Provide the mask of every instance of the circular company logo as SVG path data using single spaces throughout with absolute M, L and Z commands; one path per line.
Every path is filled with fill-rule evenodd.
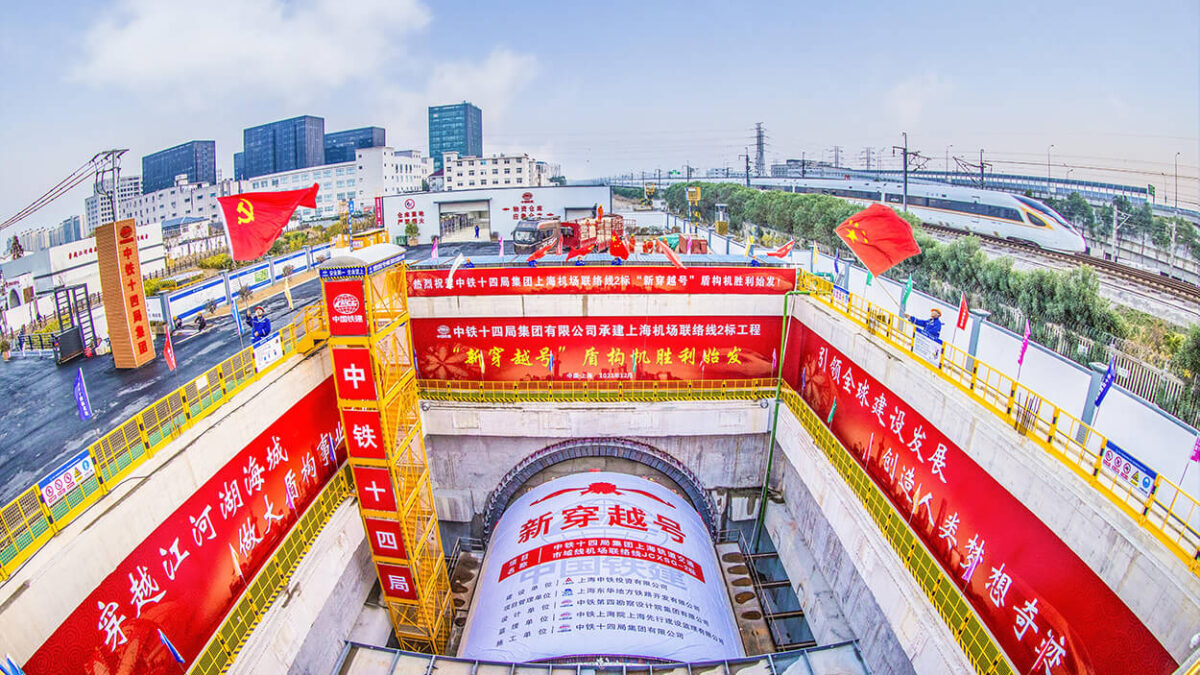
M 408 198 L 405 202 L 405 209 L 411 209 L 415 208 L 416 204 L 414 199 Z
M 357 297 L 348 293 L 342 293 L 335 297 L 333 303 L 333 307 L 339 314 L 348 315 L 357 313 L 360 307 L 360 303 Z
M 450 337 L 451 330 L 448 325 L 442 325 L 438 326 L 437 331 L 439 338 L 446 338 Z
M 523 202 L 533 202 L 533 196 L 531 192 L 526 192 L 522 194 L 522 198 Z

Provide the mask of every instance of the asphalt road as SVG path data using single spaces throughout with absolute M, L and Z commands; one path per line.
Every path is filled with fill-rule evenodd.
M 51 359 L 14 356 L 10 362 L 0 364 L 0 505 L 4 504 L 102 435 L 154 402 L 250 344 L 248 331 L 240 340 L 231 316 L 210 320 L 204 332 L 174 339 L 177 369 L 171 373 L 161 355 L 163 340 L 156 341 L 157 359 L 137 370 L 117 370 L 110 354 L 89 359 L 81 358 L 59 367 Z M 289 311 L 282 293 L 262 303 L 274 329 L 288 323 L 303 307 L 319 300 L 321 287 L 316 279 L 291 288 L 297 310 Z M 82 368 L 94 414 L 90 421 L 79 420 L 72 392 L 75 375 Z M 495 243 L 441 244 L 438 258 L 449 261 L 461 251 L 466 255 L 495 254 Z M 419 261 L 429 258 L 430 246 L 410 247 L 408 260 Z

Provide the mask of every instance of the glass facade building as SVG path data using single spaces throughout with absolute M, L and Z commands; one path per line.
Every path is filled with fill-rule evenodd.
M 355 149 L 386 146 L 386 134 L 384 128 L 374 127 L 366 127 L 325 134 L 324 139 L 324 155 L 325 163 L 332 164 L 355 161 Z
M 234 180 L 241 180 L 245 178 L 244 161 L 244 152 L 238 152 L 234 154 Z
M 186 174 L 188 182 L 215 184 L 216 174 L 215 141 L 193 141 L 142 157 L 142 194 L 146 194 L 174 186 L 176 176 Z
M 443 169 L 443 152 L 458 152 L 460 157 L 479 157 L 483 155 L 482 134 L 482 114 L 479 108 L 468 102 L 464 102 L 459 104 L 429 107 L 428 112 L 429 150 L 434 162 L 434 171 Z
M 242 178 L 247 179 L 258 176 L 325 164 L 324 118 L 312 116 L 303 116 L 244 129 L 243 136 Z

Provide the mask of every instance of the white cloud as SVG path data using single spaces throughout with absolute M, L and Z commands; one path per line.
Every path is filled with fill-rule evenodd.
M 417 0 L 292 0 L 209 0 L 197 3 L 164 2 L 160 0 L 120 0 L 115 10 L 88 30 L 84 44 L 84 58 L 71 72 L 72 79 L 95 86 L 120 88 L 139 93 L 183 97 L 191 101 L 219 95 L 239 100 L 274 95 L 295 102 L 317 99 L 327 89 L 382 76 L 385 66 L 404 51 L 404 40 L 429 24 L 430 12 Z
M 953 82 L 948 78 L 934 72 L 927 72 L 903 80 L 894 85 L 887 93 L 884 99 L 886 109 L 901 128 L 910 129 L 918 126 L 925 121 L 926 113 L 948 99 L 953 90 Z
M 522 96 L 539 69 L 535 56 L 519 53 L 502 47 L 494 49 L 482 62 L 457 61 L 440 63 L 433 67 L 423 87 L 407 89 L 396 86 L 384 87 L 378 90 L 380 114 L 389 120 L 389 142 L 398 143 L 399 139 L 393 140 L 391 129 L 406 130 L 415 136 L 424 132 L 427 119 L 425 106 L 451 104 L 466 100 L 481 108 L 483 116 L 485 151 L 490 154 L 497 152 L 488 141 L 489 129 L 495 129 L 502 121 L 515 100 Z M 422 136 L 418 144 L 425 144 Z

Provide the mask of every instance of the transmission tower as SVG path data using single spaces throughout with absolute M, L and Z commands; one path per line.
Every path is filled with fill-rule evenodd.
M 874 150 L 870 147 L 865 147 L 860 155 L 859 159 L 864 162 L 866 170 L 871 170 L 872 166 L 872 161 Z
M 840 168 L 840 163 L 842 148 L 841 146 L 835 145 L 830 150 L 833 156 L 833 164 L 834 168 Z

